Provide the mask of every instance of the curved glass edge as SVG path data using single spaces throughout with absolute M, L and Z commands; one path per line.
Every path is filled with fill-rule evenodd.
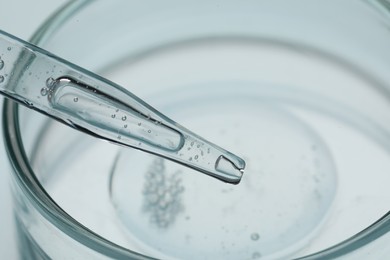
M 88 5 L 96 1 L 97 0 L 73 0 L 69 1 L 60 8 L 55 11 L 52 15 L 47 18 L 44 22 L 33 34 L 30 39 L 30 43 L 37 45 L 41 44 L 51 37 L 52 35 L 60 25 L 71 17 L 77 12 L 84 8 Z
M 3 130 L 6 150 L 13 169 L 15 173 L 14 177 L 25 196 L 35 207 L 42 215 L 60 230 L 67 235 L 85 246 L 101 254 L 114 259 L 152 259 L 135 252 L 130 251 L 111 242 L 103 238 L 79 223 L 60 208 L 51 198 L 40 184 L 39 180 L 37 180 L 33 171 L 28 163 L 28 160 L 24 150 L 19 147 L 23 147 L 19 127 L 18 104 L 10 100 L 5 100 L 3 108 Z M 16 174 L 23 171 L 23 174 Z
M 388 28 L 390 25 L 390 0 L 364 0 L 366 3 L 368 5 L 381 15 L 384 21 Z
M 61 209 L 51 198 L 40 184 L 39 180 L 37 180 L 33 171 L 28 163 L 28 160 L 24 150 L 22 149 L 23 145 L 19 125 L 19 105 L 13 101 L 5 99 L 3 106 L 3 133 L 5 146 L 12 168 L 15 173 L 14 176 L 19 186 L 26 197 L 42 215 L 60 230 L 75 240 L 87 247 L 110 258 L 119 259 L 150 259 L 152 258 L 128 250 L 113 243 L 105 239 L 82 225 Z M 78 11 L 95 1 L 83 0 L 79 1 L 75 0 L 67 3 L 50 16 L 31 37 L 30 42 L 37 45 L 41 44 L 51 36 L 62 23 L 71 17 Z M 24 175 L 16 174 L 23 171 Z
M 390 211 L 384 215 L 384 216 L 374 223 L 365 229 L 353 236 L 331 247 L 319 252 L 306 256 L 296 259 L 303 260 L 312 260 L 321 258 L 328 259 L 336 259 L 345 256 L 354 251 L 365 246 L 379 238 L 389 232 L 390 232 Z

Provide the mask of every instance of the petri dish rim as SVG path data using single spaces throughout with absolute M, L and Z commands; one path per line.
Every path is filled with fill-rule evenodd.
M 19 120 L 19 105 L 12 101 L 5 99 L 3 107 L 3 129 L 4 141 L 10 163 L 13 169 L 14 179 L 26 197 L 42 215 L 51 223 L 65 234 L 87 247 L 108 257 L 119 259 L 154 259 L 152 258 L 132 251 L 111 242 L 88 229 L 82 225 L 69 215 L 52 199 L 39 182 L 29 164 L 29 161 L 24 150 L 20 129 Z M 351 252 L 375 240 L 390 231 L 390 212 L 388 212 L 374 223 L 357 234 L 347 239 L 340 243 L 316 253 L 299 258 L 302 259 L 317 259 L 320 257 L 333 258 L 342 256 Z M 66 4 L 46 20 L 30 39 L 30 42 L 39 46 L 43 43 L 59 28 L 78 11 L 94 3 L 94 1 L 82 0 L 84 1 L 73 1 Z

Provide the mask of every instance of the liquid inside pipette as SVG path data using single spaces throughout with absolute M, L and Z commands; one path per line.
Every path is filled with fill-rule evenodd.
M 105 79 L 18 38 L 0 31 L 0 93 L 30 108 L 52 117 L 76 129 L 111 142 L 145 151 L 157 155 L 184 165 L 229 183 L 236 184 L 240 182 L 245 166 L 245 161 L 235 155 L 198 136 L 165 116 L 127 90 Z
M 73 117 L 87 121 L 98 129 L 108 133 L 112 133 L 116 139 L 124 141 L 128 139 L 144 143 L 157 148 L 172 152 L 178 151 L 183 146 L 184 138 L 180 132 L 167 126 L 145 114 L 125 104 L 118 103 L 111 97 L 95 88 L 89 86 L 76 81 L 70 78 L 63 77 L 57 80 L 49 78 L 47 84 L 48 87 L 42 89 L 43 95 L 47 97 L 51 106 L 57 110 L 64 112 Z

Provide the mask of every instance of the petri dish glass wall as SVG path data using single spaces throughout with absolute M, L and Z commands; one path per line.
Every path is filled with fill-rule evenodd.
M 119 147 L 79 133 L 52 120 L 10 102 L 5 103 L 3 125 L 6 145 L 12 166 L 15 213 L 22 256 L 94 258 L 227 259 L 346 257 L 380 256 L 389 254 L 386 244 L 390 239 L 387 201 L 390 196 L 387 186 L 390 166 L 390 105 L 389 92 L 390 76 L 387 72 L 390 66 L 388 1 L 222 1 L 205 1 L 187 2 L 170 0 L 162 2 L 144 1 L 83 1 L 70 3 L 47 20 L 31 41 L 54 53 L 120 84 L 186 127 L 244 157 L 248 165 L 242 182 L 235 186 L 222 183 L 170 162 L 138 151 Z M 191 156 L 194 161 L 208 154 L 194 145 Z

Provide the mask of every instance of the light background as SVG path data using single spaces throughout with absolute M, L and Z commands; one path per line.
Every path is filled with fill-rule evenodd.
M 0 0 L 0 30 L 5 31 L 25 40 L 29 39 L 37 28 L 42 24 L 49 15 L 66 2 L 65 0 L 36 0 L 32 1 L 20 0 L 16 0 L 10 1 Z M 17 257 L 16 238 L 14 233 L 11 197 L 9 186 L 10 167 L 4 146 L 2 129 L 1 127 L 0 148 L 0 259 L 16 259 Z M 2 122 L 2 110 L 3 98 L 0 97 L 1 114 L 0 115 L 0 122 Z

